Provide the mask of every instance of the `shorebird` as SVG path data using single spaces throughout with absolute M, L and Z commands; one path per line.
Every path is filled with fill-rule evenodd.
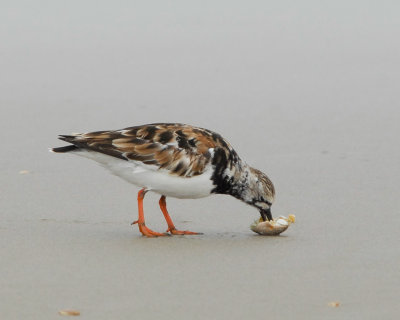
M 149 237 L 163 236 L 169 233 L 176 235 L 186 235 L 199 234 L 195 232 L 177 230 L 167 210 L 166 197 L 185 198 L 200 198 L 215 194 L 225 194 L 230 195 L 256 208 L 260 213 L 262 220 L 272 220 L 271 207 L 274 200 L 275 192 L 273 184 L 267 175 L 256 169 L 251 167 L 241 160 L 237 153 L 227 141 L 219 134 L 209 130 L 189 125 L 176 123 L 156 123 L 125 128 L 120 130 L 91 132 L 69 135 L 60 135 L 58 138 L 71 144 L 69 145 L 50 149 L 57 153 L 70 153 L 91 159 L 99 163 L 114 174 L 131 183 L 141 188 L 137 195 L 138 205 L 138 219 L 131 224 L 137 224 L 142 235 Z M 145 223 L 143 207 L 143 200 L 147 191 L 152 191 L 161 195 L 159 202 L 160 207 L 168 226 L 167 233 L 159 233 L 148 228 Z

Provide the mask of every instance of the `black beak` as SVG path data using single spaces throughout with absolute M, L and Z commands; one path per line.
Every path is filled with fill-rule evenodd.
M 271 212 L 271 209 L 269 208 L 267 209 L 262 209 L 260 210 L 260 214 L 263 220 L 264 221 L 269 220 L 273 220 Z

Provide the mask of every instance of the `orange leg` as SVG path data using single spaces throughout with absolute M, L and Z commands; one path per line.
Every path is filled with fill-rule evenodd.
M 197 235 L 202 233 L 190 232 L 192 231 L 181 231 L 176 229 L 170 216 L 167 210 L 166 203 L 166 198 L 165 196 L 161 196 L 159 203 L 162 212 L 168 225 L 167 233 L 168 232 L 169 232 L 174 235 Z
M 139 228 L 139 231 L 145 236 L 150 237 L 165 236 L 169 234 L 155 232 L 150 229 L 146 227 L 145 223 L 143 207 L 143 200 L 146 192 L 148 191 L 144 188 L 139 191 L 138 196 L 138 220 L 132 222 L 132 225 L 137 223 Z

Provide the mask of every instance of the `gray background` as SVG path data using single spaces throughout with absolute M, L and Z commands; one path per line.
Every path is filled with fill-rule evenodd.
M 252 318 L 291 319 L 397 319 L 400 309 L 398 301 L 400 281 L 399 212 L 400 145 L 399 141 L 400 7 L 396 1 L 25 1 L 0 1 L 0 109 L 1 142 L 0 307 L 2 319 L 56 319 L 58 310 L 71 308 L 80 310 L 82 319 L 235 319 Z M 224 195 L 198 200 L 167 200 L 177 227 L 205 232 L 203 236 L 145 239 L 129 223 L 137 216 L 136 188 L 112 176 L 86 159 L 48 153 L 47 147 L 64 145 L 56 139 L 57 134 L 119 128 L 152 122 L 185 122 L 214 130 L 225 136 L 248 163 L 270 175 L 278 191 L 273 215 L 295 214 L 298 222 L 280 237 L 271 238 L 254 235 L 248 225 L 259 216 L 256 210 Z M 157 206 L 158 197 L 149 193 L 144 204 L 147 220 L 152 229 L 162 231 L 167 227 Z M 327 306 L 330 301 L 340 301 L 338 309 Z M 30 174 L 19 174 L 20 170 L 29 170 Z

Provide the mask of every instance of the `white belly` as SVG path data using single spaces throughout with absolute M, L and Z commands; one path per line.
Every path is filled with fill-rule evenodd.
M 146 165 L 140 162 L 134 161 L 128 161 L 120 159 L 100 153 L 91 151 L 79 150 L 71 153 L 91 159 L 99 163 L 114 174 L 131 183 L 141 188 L 145 188 L 166 196 L 178 198 L 200 198 L 209 196 L 211 191 L 214 187 L 211 180 L 212 170 L 211 166 L 201 175 L 188 178 L 181 177 L 169 174 L 167 170 L 162 169 L 158 170 L 156 166 L 150 165 Z

